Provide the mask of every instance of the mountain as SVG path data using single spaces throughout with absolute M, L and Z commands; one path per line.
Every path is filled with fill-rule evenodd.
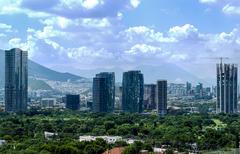
M 163 64 L 157 66 L 145 65 L 139 65 L 139 66 L 132 69 L 130 70 L 141 70 L 141 71 L 144 75 L 144 82 L 147 83 L 154 83 L 159 79 L 167 79 L 170 84 L 170 82 L 179 83 L 184 83 L 187 81 L 197 84 L 199 82 L 200 82 L 207 85 L 211 84 L 206 81 L 201 79 L 186 71 L 180 67 L 174 64 L 170 63 L 161 63 Z M 115 72 L 116 80 L 116 82 L 122 82 L 122 75 L 124 71 L 128 71 L 115 66 L 114 68 L 109 69 L 105 69 L 101 68 L 90 70 L 75 70 L 76 74 L 81 74 L 86 77 L 90 78 L 94 76 L 96 73 L 105 71 L 108 72 Z
M 51 86 L 49 86 L 46 82 L 41 80 L 33 79 L 30 78 L 28 82 L 29 84 L 29 89 L 32 90 L 53 90 Z
M 85 70 L 78 69 L 76 70 L 70 70 L 77 74 L 81 74 L 82 76 L 87 77 L 87 78 L 84 78 L 79 76 L 68 73 L 62 73 L 52 70 L 34 62 L 30 60 L 29 61 L 29 76 L 38 79 L 40 78 L 54 81 L 67 82 L 65 81 L 76 82 L 91 82 L 88 78 L 94 77 L 96 73 L 103 72 L 115 72 L 116 80 L 116 82 L 122 82 L 122 73 L 127 70 L 123 69 L 119 67 L 115 67 L 110 69 L 98 68 L 99 69 Z M 145 83 L 154 83 L 159 79 L 167 79 L 170 84 L 170 82 L 179 83 L 184 83 L 187 81 L 191 82 L 195 84 L 199 82 L 201 82 L 208 85 L 212 83 L 211 82 L 205 81 L 201 79 L 186 71 L 180 67 L 174 64 L 170 63 L 164 63 L 163 61 L 163 63 L 157 66 L 143 65 L 139 65 L 139 66 L 132 69 L 133 70 L 141 70 L 144 75 Z M 4 82 L 4 52 L 0 52 L 0 87 Z
M 41 65 L 37 63 L 30 60 L 28 60 L 29 77 L 37 79 L 43 79 L 55 81 L 66 82 L 68 81 L 73 82 L 82 82 L 89 81 L 89 79 L 68 73 L 63 73 L 52 70 Z M 2 87 L 4 86 L 5 70 L 5 55 L 3 50 L 0 50 L 0 87 Z M 39 84 L 39 82 L 40 81 L 32 81 L 34 82 L 29 82 L 29 84 L 36 84 L 34 85 L 33 85 L 36 89 L 36 85 L 40 85 Z
M 29 76 L 31 76 L 37 78 L 41 78 L 49 80 L 65 82 L 68 81 L 74 82 L 87 80 L 86 79 L 86 78 L 75 75 L 68 73 L 62 73 L 52 70 L 41 65 L 37 63 L 30 60 L 28 61 L 29 69 Z

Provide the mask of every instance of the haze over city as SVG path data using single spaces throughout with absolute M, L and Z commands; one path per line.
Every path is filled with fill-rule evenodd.
M 219 61 L 211 58 L 221 56 L 231 58 L 225 62 L 238 63 L 237 57 L 239 57 L 240 41 L 239 34 L 240 4 L 238 0 L 131 0 L 118 1 L 106 0 L 81 0 L 77 1 L 69 0 L 53 0 L 49 1 L 35 0 L 0 0 L 0 43 L 1 49 L 9 49 L 14 47 L 18 47 L 29 52 L 29 58 L 34 61 L 55 70 L 63 72 L 68 72 L 87 77 L 91 77 L 100 70 L 126 70 L 148 66 L 148 68 L 170 64 L 185 70 L 195 76 L 206 81 L 214 81 L 215 77 L 216 67 L 215 63 Z M 185 80 L 176 77 L 176 81 Z

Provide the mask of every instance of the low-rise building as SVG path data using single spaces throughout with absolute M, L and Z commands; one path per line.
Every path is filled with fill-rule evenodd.
M 108 143 L 113 144 L 117 141 L 122 141 L 123 140 L 122 137 L 118 136 L 80 136 L 79 139 L 80 142 L 85 141 L 94 141 L 98 138 L 100 138 L 104 140 Z
M 45 131 L 44 134 L 45 139 L 50 140 L 54 137 L 58 135 L 59 134 L 55 133 Z

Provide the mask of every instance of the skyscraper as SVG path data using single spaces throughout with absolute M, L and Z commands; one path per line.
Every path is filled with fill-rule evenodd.
M 167 81 L 165 80 L 158 80 L 157 83 L 157 108 L 158 114 L 162 116 L 166 114 L 167 114 Z
M 233 64 L 225 64 L 219 63 L 221 64 L 217 64 L 217 97 L 216 112 L 219 113 L 223 112 L 224 113 L 236 113 L 237 111 L 237 103 L 238 101 L 237 94 L 238 70 L 237 65 Z
M 115 74 L 112 72 L 101 72 L 103 73 L 96 74 L 96 76 L 93 80 L 93 111 L 96 112 L 114 112 L 115 96 Z
M 73 110 L 79 110 L 80 108 L 80 95 L 73 95 L 70 94 L 66 95 L 66 108 Z
M 13 48 L 15 49 L 7 50 L 5 52 L 5 111 L 10 112 L 23 112 L 27 110 L 27 106 L 28 88 L 28 55 L 27 51 L 22 51 L 21 49 Z
M 187 82 L 186 83 L 186 95 L 191 95 L 192 86 L 191 83 Z
M 148 109 L 151 110 L 156 109 L 156 85 L 154 84 L 148 84 L 144 85 L 144 109 Z
M 144 79 L 143 74 L 139 71 L 129 71 L 123 73 L 122 92 L 122 108 L 124 112 L 137 113 L 137 112 L 140 113 L 143 111 L 143 104 L 144 86 Z
M 196 86 L 195 91 L 195 98 L 198 99 L 202 99 L 203 97 L 203 84 L 202 83 L 198 83 Z

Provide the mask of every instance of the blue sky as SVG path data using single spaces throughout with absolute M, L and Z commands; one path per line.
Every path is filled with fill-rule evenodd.
M 110 69 L 115 67 L 119 67 L 123 69 L 131 69 L 140 65 L 148 65 L 157 66 L 163 63 L 173 63 L 201 78 L 215 78 L 215 65 L 216 61 L 210 60 L 207 58 L 219 56 L 227 56 L 231 58 L 231 62 L 238 63 L 237 57 L 240 57 L 240 0 L 50 0 L 0 0 L 0 45 L 2 49 L 6 49 L 18 47 L 29 51 L 29 58 L 41 64 L 54 69 L 65 72 L 66 71 L 77 74 L 83 69 L 94 69 L 99 68 Z
M 197 0 L 142 0 L 141 4 L 137 9 L 127 12 L 124 19 L 124 23 L 129 26 L 137 25 L 154 26 L 158 30 L 163 31 L 167 31 L 171 27 L 178 25 L 183 25 L 187 23 L 191 24 L 197 27 L 202 32 L 213 33 L 227 31 L 231 31 L 235 26 L 239 24 L 240 16 L 230 16 L 223 13 L 221 9 L 218 5 L 208 5 L 201 3 Z

